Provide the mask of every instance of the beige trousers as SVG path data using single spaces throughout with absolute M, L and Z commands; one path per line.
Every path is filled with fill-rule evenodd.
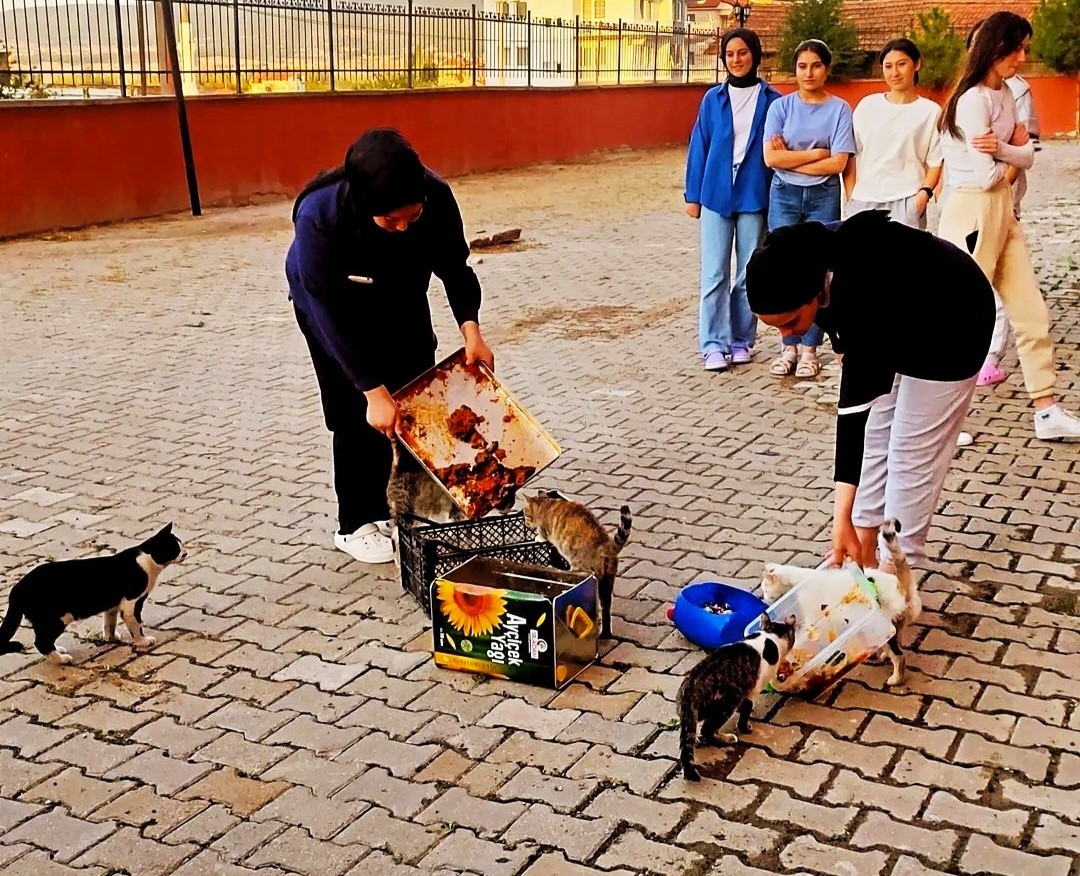
M 1039 289 L 1023 232 L 1014 214 L 1011 187 L 1003 181 L 988 191 L 956 189 L 950 192 L 943 207 L 938 235 L 970 253 L 1000 296 L 1015 336 L 1019 362 L 1027 390 L 1032 400 L 1054 395 L 1055 371 L 1048 310 Z

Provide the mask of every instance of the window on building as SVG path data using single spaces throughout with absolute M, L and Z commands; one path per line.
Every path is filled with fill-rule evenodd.
M 517 49 L 517 66 L 521 68 L 527 67 L 529 62 L 529 51 L 527 46 L 519 46 Z
M 527 14 L 527 2 L 515 2 L 516 10 L 515 14 L 519 17 L 524 18 Z
M 592 0 L 581 0 L 581 16 L 582 20 L 587 21 L 592 19 Z
M 606 16 L 606 0 L 594 0 L 593 6 L 594 18 L 599 19 L 604 19 Z
M 498 14 L 506 16 L 510 15 L 510 3 L 503 0 L 503 2 L 498 2 L 496 5 Z
M 510 69 L 512 60 L 511 51 L 510 47 L 504 47 L 503 52 L 503 69 Z

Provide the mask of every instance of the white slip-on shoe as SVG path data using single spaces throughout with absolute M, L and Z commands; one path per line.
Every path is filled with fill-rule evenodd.
M 1080 419 L 1056 404 L 1046 409 L 1035 413 L 1034 420 L 1036 437 L 1042 440 L 1080 440 Z
M 336 533 L 334 537 L 335 545 L 341 550 L 347 553 L 359 562 L 370 564 L 390 563 L 394 557 L 393 545 L 390 538 L 382 533 L 376 523 L 369 523 L 362 526 L 354 532 L 348 535 Z

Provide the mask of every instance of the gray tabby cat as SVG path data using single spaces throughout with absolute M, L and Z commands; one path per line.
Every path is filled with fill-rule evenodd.
M 787 655 L 794 643 L 796 618 L 792 616 L 785 622 L 775 622 L 765 613 L 760 618 L 761 629 L 748 639 L 719 648 L 696 665 L 685 677 L 678 691 L 677 704 L 680 723 L 680 760 L 686 780 L 697 781 L 701 778 L 694 761 L 698 721 L 703 721 L 699 743 L 706 745 L 719 744 L 718 731 L 737 710 L 739 715 L 737 733 L 748 734 L 751 730 L 749 718 L 758 694 L 774 678 L 780 660 Z M 736 734 L 729 733 L 722 736 L 723 741 L 733 745 L 739 740 Z
M 629 538 L 632 522 L 629 506 L 623 505 L 620 510 L 620 525 L 613 538 L 592 512 L 582 504 L 567 499 L 555 490 L 524 499 L 524 523 L 553 546 L 572 569 L 591 572 L 596 576 L 601 612 L 601 638 L 613 638 L 611 627 L 611 610 L 614 585 L 618 572 L 618 555 Z
M 392 442 L 392 464 L 387 489 L 387 501 L 395 531 L 399 518 L 408 513 L 436 523 L 445 523 L 464 519 L 464 515 L 452 500 L 449 494 L 410 454 L 401 452 L 400 441 L 396 439 Z

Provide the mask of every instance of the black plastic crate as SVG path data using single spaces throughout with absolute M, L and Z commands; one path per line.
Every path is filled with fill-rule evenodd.
M 477 520 L 440 524 L 406 514 L 399 523 L 398 535 L 401 564 L 400 569 L 402 587 L 417 600 L 430 617 L 430 586 L 434 580 L 471 558 L 479 556 L 498 558 L 545 568 L 567 569 L 568 565 L 549 543 L 535 540 L 535 533 L 526 526 L 521 512 L 502 515 L 493 515 Z

